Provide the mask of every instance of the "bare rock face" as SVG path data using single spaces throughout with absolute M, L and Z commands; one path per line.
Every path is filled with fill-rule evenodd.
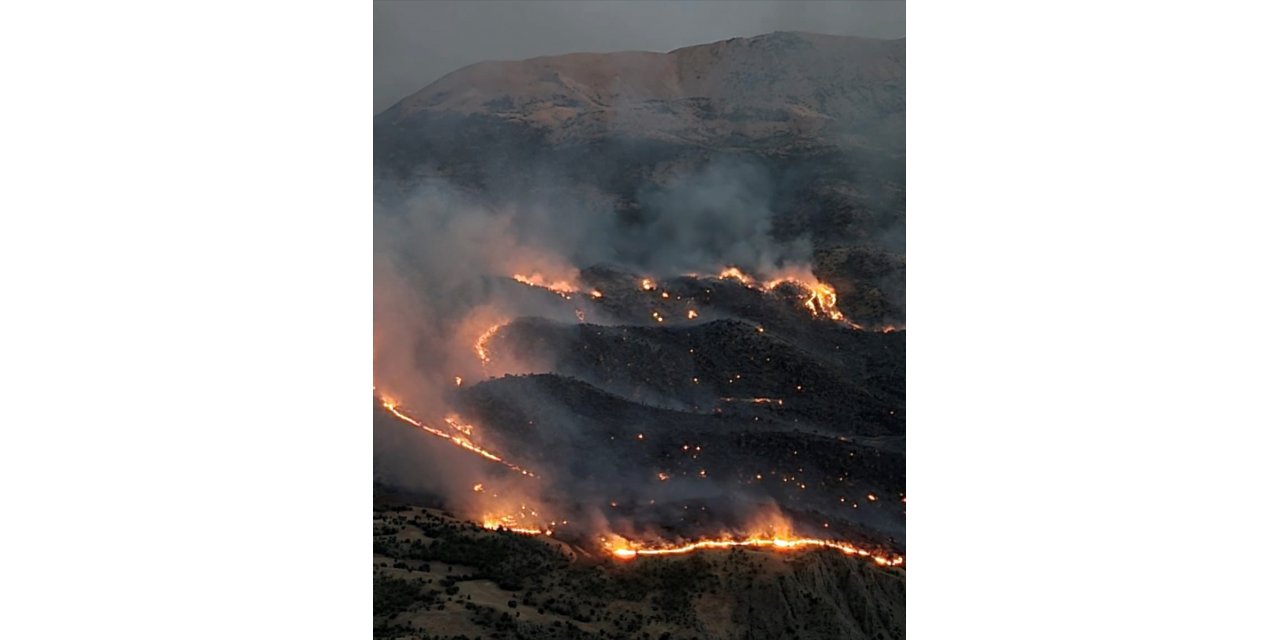
M 772 212 L 772 233 L 782 242 L 806 237 L 813 247 L 816 273 L 836 286 L 846 314 L 859 323 L 904 324 L 905 41 L 793 33 L 775 33 L 690 47 L 668 52 L 583 53 L 518 61 L 484 62 L 455 71 L 403 100 L 375 118 L 375 170 L 380 200 L 394 202 L 427 178 L 439 178 L 499 201 L 546 189 L 549 175 L 568 198 L 604 198 L 620 224 L 641 229 L 655 218 L 654 202 L 680 178 L 717 162 L 751 166 L 760 201 Z

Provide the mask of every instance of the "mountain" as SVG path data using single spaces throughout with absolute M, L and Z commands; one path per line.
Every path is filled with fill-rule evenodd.
M 672 640 L 804 639 L 859 640 L 903 637 L 905 625 L 905 573 L 900 569 L 877 568 L 830 550 L 783 555 L 738 549 L 721 554 L 644 558 L 628 563 L 593 563 L 565 545 L 545 538 L 532 538 L 505 531 L 492 531 L 458 520 L 437 509 L 414 506 L 401 497 L 375 495 L 374 531 L 374 638 L 510 638 L 583 639 L 590 638 Z
M 845 314 L 859 323 L 902 325 L 905 321 L 905 41 L 781 32 L 684 48 L 668 52 L 581 53 L 519 61 L 483 62 L 455 71 L 396 104 L 374 118 L 375 166 L 380 201 L 397 201 L 428 178 L 439 177 L 495 201 L 547 190 L 548 181 L 576 201 L 603 199 L 624 224 L 642 228 L 657 218 L 661 191 L 683 176 L 714 164 L 730 162 L 752 166 L 751 182 L 761 188 L 756 196 L 771 211 L 771 234 L 781 242 L 803 238 L 812 244 L 811 261 L 816 276 L 836 287 Z
M 905 42 L 787 32 L 658 52 L 587 53 L 475 64 L 447 75 L 375 117 L 375 496 L 375 635 L 389 637 L 625 638 L 902 638 L 905 603 Z

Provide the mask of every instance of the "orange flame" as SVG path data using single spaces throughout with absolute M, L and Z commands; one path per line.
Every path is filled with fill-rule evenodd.
M 481 362 L 487 364 L 490 360 L 490 353 L 487 348 L 487 343 L 497 332 L 504 325 L 500 323 L 492 326 L 482 333 L 476 341 L 474 345 L 474 350 Z
M 512 470 L 529 477 L 537 477 L 533 473 L 503 459 L 499 456 L 477 445 L 469 439 L 472 426 L 458 424 L 455 418 L 447 418 L 446 422 L 459 434 L 452 435 L 444 431 L 430 426 L 408 415 L 399 409 L 399 404 L 394 400 L 384 395 L 379 398 L 383 407 L 400 420 L 438 437 L 451 442 L 457 446 L 480 456 L 503 465 Z
M 784 404 L 784 400 L 780 398 L 757 397 L 751 398 L 744 398 L 722 397 L 719 400 L 726 402 L 748 402 L 756 404 L 775 404 L 780 406 Z
M 806 292 L 802 303 L 814 317 L 825 317 L 835 321 L 843 322 L 851 327 L 861 329 L 857 325 L 848 322 L 836 306 L 837 298 L 834 288 L 817 280 L 808 272 L 796 271 L 769 281 L 762 285 L 753 278 L 736 267 L 728 267 L 720 273 L 719 278 L 738 280 L 744 287 L 765 291 L 772 291 L 782 284 L 790 284 Z
M 566 299 L 571 299 L 572 295 L 580 291 L 570 282 L 563 280 L 552 281 L 543 277 L 540 273 L 535 273 L 530 275 L 514 274 L 512 277 L 513 280 L 531 287 L 546 289 Z
M 736 267 L 729 267 L 721 271 L 719 277 L 722 279 L 736 279 L 748 287 L 754 287 L 756 283 L 754 279 L 744 273 Z
M 882 566 L 902 566 L 906 560 L 900 555 L 883 555 L 848 543 L 814 538 L 770 537 L 750 537 L 743 539 L 726 538 L 701 540 L 677 546 L 646 547 L 623 540 L 606 546 L 606 550 L 616 558 L 623 560 L 629 560 L 639 556 L 681 555 L 708 549 L 753 548 L 767 550 L 787 551 L 814 548 L 830 548 L 839 550 L 846 555 L 864 557 Z
M 836 549 L 846 555 L 866 558 L 882 566 L 902 566 L 906 560 L 900 555 L 882 553 L 847 542 L 793 535 L 789 520 L 776 510 L 762 514 L 754 527 L 750 528 L 746 534 L 725 532 L 717 537 L 710 537 L 682 543 L 647 543 L 611 534 L 604 536 L 600 540 L 605 551 L 620 560 L 628 560 L 641 556 L 656 556 L 689 554 L 702 550 L 719 550 L 737 548 L 746 548 L 767 551 L 789 552 L 807 549 L 825 548 Z
M 517 525 L 517 519 L 512 515 L 499 516 L 485 515 L 481 524 L 486 529 L 493 530 L 504 529 L 516 533 L 527 535 L 545 535 L 549 536 L 553 533 L 550 527 L 543 529 Z

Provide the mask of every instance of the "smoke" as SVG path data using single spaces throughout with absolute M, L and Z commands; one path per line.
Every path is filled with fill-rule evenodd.
M 641 272 L 664 277 L 692 272 L 715 274 L 728 264 L 765 274 L 806 270 L 812 250 L 807 236 L 780 242 L 772 232 L 771 188 L 766 170 L 743 159 L 714 160 L 699 170 L 642 191 L 638 196 L 644 215 L 634 221 L 618 214 L 613 200 L 592 189 L 545 176 L 531 188 L 494 201 L 440 178 L 426 179 L 400 202 L 374 204 L 374 253 L 375 380 L 396 383 L 396 389 L 420 402 L 439 404 L 437 389 L 456 375 L 470 380 L 486 374 L 473 356 L 474 340 L 488 328 L 518 316 L 558 317 L 567 309 L 540 296 L 515 296 L 505 282 L 516 273 L 544 280 L 576 283 L 580 269 L 599 263 L 616 264 Z
M 549 371 L 550 362 L 487 342 L 499 327 L 523 316 L 573 323 L 575 306 L 549 292 L 512 281 L 517 273 L 533 281 L 581 287 L 579 271 L 600 263 L 661 278 L 694 273 L 716 275 L 728 264 L 762 275 L 807 273 L 812 247 L 807 235 L 781 240 L 773 227 L 775 194 L 767 169 L 748 159 L 720 156 L 640 189 L 631 208 L 598 190 L 548 170 L 516 180 L 494 180 L 494 188 L 480 192 L 439 174 L 420 180 L 406 196 L 374 203 L 374 378 L 379 394 L 395 399 L 430 425 L 459 410 L 459 396 L 473 383 L 509 374 Z M 724 522 L 742 519 L 759 505 L 725 497 L 727 485 L 676 479 L 643 496 L 628 491 L 643 480 L 614 469 L 614 458 L 581 456 L 539 463 L 533 452 L 568 450 L 567 443 L 591 441 L 598 426 L 581 417 L 552 392 L 511 399 L 511 407 L 538 407 L 555 424 L 548 443 L 499 436 L 479 422 L 471 438 L 479 445 L 526 464 L 539 478 L 515 477 L 500 466 L 460 453 L 443 439 L 421 436 L 394 420 L 375 420 L 376 465 L 385 482 L 441 495 L 449 507 L 476 519 L 507 515 L 540 527 L 532 513 L 573 518 L 574 526 L 598 531 L 617 529 L 619 512 L 598 506 L 614 499 L 637 506 L 645 498 L 653 508 L 646 517 L 655 526 L 669 515 L 652 502 L 700 500 L 712 506 Z M 594 305 L 590 321 L 605 324 L 618 320 Z M 594 486 L 568 490 L 569 479 L 594 478 Z M 643 399 L 656 406 L 664 401 L 657 396 Z
M 788 265 L 794 266 L 808 261 L 813 249 L 807 236 L 781 242 L 773 232 L 774 211 L 769 207 L 774 195 L 768 172 L 758 164 L 739 158 L 723 158 L 711 162 L 698 172 L 678 177 L 666 186 L 649 188 L 641 192 L 639 199 L 644 210 L 653 212 L 651 217 L 637 224 L 623 242 L 614 244 L 617 261 L 666 276 L 689 272 L 716 273 L 727 264 L 770 274 Z

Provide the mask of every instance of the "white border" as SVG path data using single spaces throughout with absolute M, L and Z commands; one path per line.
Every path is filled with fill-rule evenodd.
M 4 501 L 1 637 L 361 638 L 370 635 L 371 379 L 371 135 L 368 105 L 371 71 L 371 10 L 365 4 L 60 2 L 8 4 L 0 21 L 0 54 L 5 70 L 3 249 L 4 431 L 0 462 Z
M 1 637 L 365 637 L 369 632 L 370 126 L 370 10 L 366 4 L 14 3 L 0 20 L 0 58 L 5 74 L 0 262 L 4 301 L 0 477 L 5 509 L 0 577 Z M 909 7 L 909 632 L 913 638 L 1275 637 L 1271 580 L 1276 571 L 1274 364 L 1276 360 L 1274 152 L 1278 148 L 1273 9 L 1268 3 L 912 3 Z

